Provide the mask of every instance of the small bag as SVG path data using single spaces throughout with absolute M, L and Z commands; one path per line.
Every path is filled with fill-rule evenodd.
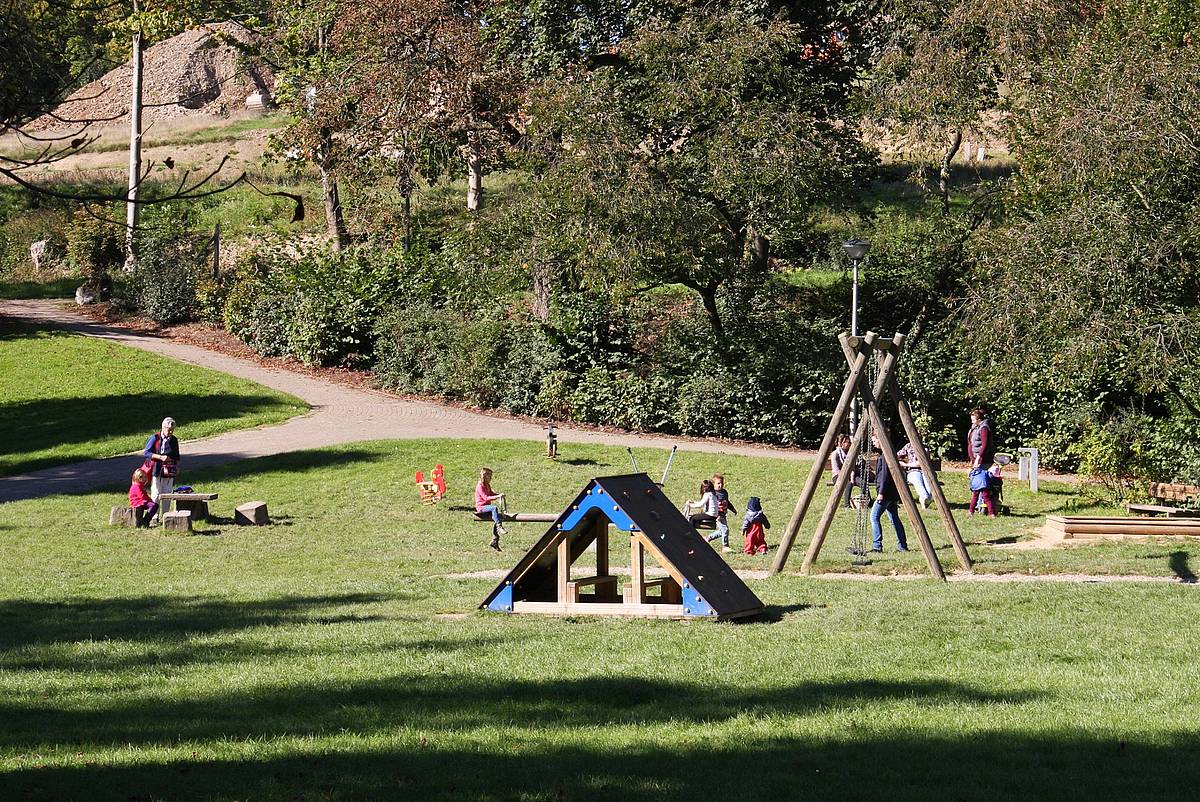
M 168 460 L 161 463 L 161 476 L 167 478 L 175 478 L 178 473 L 178 463 L 172 460 Z
M 141 469 L 146 476 L 149 477 L 153 476 L 154 462 L 151 458 L 147 458 L 142 465 Z
M 971 491 L 980 491 L 987 490 L 989 486 L 989 472 L 980 466 L 971 470 L 969 476 L 969 487 Z

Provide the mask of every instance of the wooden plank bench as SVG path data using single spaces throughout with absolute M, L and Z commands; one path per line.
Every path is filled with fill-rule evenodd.
M 617 584 L 617 577 L 610 575 L 583 577 L 570 580 L 567 584 L 568 597 L 571 601 L 576 603 L 584 601 L 618 601 Z M 585 597 L 581 594 L 581 590 L 587 587 L 594 587 L 594 595 Z
M 163 509 L 166 501 L 173 501 L 177 510 L 191 512 L 191 521 L 207 520 L 209 516 L 208 502 L 219 498 L 217 493 L 173 493 L 161 493 L 158 499 L 159 503 L 158 514 L 159 522 L 162 522 Z
M 1171 506 L 1152 504 L 1127 504 L 1126 507 L 1128 513 L 1154 516 L 1161 515 L 1167 517 L 1200 517 L 1200 510 L 1182 508 Z

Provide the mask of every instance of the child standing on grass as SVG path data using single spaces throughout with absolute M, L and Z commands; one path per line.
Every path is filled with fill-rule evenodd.
M 480 479 L 475 490 L 475 507 L 476 513 L 490 515 L 493 521 L 493 534 L 489 546 L 497 551 L 500 551 L 500 536 L 508 533 L 502 524 L 501 509 L 505 494 L 493 492 L 490 484 L 493 474 L 492 468 L 483 468 L 480 472 Z
M 767 547 L 765 539 L 765 529 L 770 528 L 770 522 L 761 507 L 760 498 L 752 496 L 748 498 L 746 511 L 743 518 L 742 533 L 744 540 L 744 554 L 767 554 Z
M 148 490 L 149 476 L 139 467 L 133 474 L 129 494 L 129 502 L 134 515 L 136 528 L 147 528 L 157 509 L 157 504 L 151 500 Z
M 730 552 L 729 537 L 729 528 L 726 516 L 728 512 L 738 513 L 729 498 L 729 494 L 724 488 L 724 478 L 722 474 L 714 474 L 711 480 L 713 488 L 712 492 L 716 502 L 716 532 L 709 540 L 713 540 L 720 536 L 722 542 L 723 552 Z

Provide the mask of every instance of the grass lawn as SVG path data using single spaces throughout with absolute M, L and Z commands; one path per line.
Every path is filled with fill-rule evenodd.
M 455 508 L 469 504 L 476 468 L 489 463 L 513 510 L 555 511 L 570 500 L 590 476 L 626 471 L 625 450 L 563 443 L 563 460 L 546 462 L 534 442 L 418 441 L 368 443 L 246 462 L 187 474 L 189 482 L 220 493 L 218 517 L 242 500 L 267 499 L 275 524 L 246 530 L 219 519 L 188 536 L 110 528 L 104 523 L 121 490 L 0 505 L 0 799 L 177 800 L 612 800 L 797 799 L 827 800 L 1192 799 L 1200 779 L 1200 691 L 1194 645 L 1200 590 L 1168 584 L 935 583 L 929 580 L 869 582 L 784 576 L 749 583 L 770 608 L 764 621 L 739 624 L 502 616 L 474 611 L 495 580 L 447 578 L 449 573 L 508 568 L 542 531 L 537 525 L 513 525 L 502 555 L 485 549 L 489 529 Z M 1038 496 L 1008 492 L 1017 516 L 990 522 L 961 519 L 974 555 L 989 570 L 1075 571 L 1083 568 L 1168 575 L 1200 554 L 1195 545 L 1127 544 L 1028 554 L 981 543 L 1014 537 L 1036 522 L 1034 510 L 1061 508 L 1072 499 L 1065 487 Z M 775 521 L 773 545 L 802 482 L 804 466 L 784 461 L 679 453 L 666 491 L 680 503 L 702 476 L 723 469 L 736 503 L 755 492 Z M 410 477 L 444 462 L 452 495 L 438 507 L 420 507 Z M 844 530 L 831 539 L 822 568 L 845 571 Z M 920 557 L 889 554 L 872 568 L 918 573 Z M 642 448 L 638 461 L 653 473 L 661 470 L 666 454 Z M 965 499 L 965 476 L 943 475 L 953 501 Z M 733 555 L 737 567 L 765 567 L 766 559 Z
M 32 280 L 14 280 L 0 281 L 0 300 L 50 298 L 48 299 L 73 298 L 76 288 L 84 282 L 81 277 L 58 277 L 42 281 Z
M 179 423 L 178 434 L 184 439 L 196 439 L 221 432 L 285 420 L 308 409 L 300 400 L 247 381 L 153 355 L 140 350 L 89 337 L 0 320 L 0 476 L 18 474 L 52 465 L 121 454 L 140 449 L 165 415 L 172 415 Z

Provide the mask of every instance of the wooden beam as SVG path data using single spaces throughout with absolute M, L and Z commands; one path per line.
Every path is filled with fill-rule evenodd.
M 597 516 L 597 527 L 595 543 L 596 563 L 596 574 L 600 576 L 609 575 L 609 529 L 608 520 L 602 516 Z
M 838 336 L 845 349 L 851 340 L 862 342 L 862 347 L 851 362 L 850 373 L 826 430 L 822 442 L 791 517 L 783 534 L 772 565 L 771 574 L 778 574 L 786 563 L 798 532 L 817 489 L 825 468 L 825 464 L 831 454 L 842 424 L 848 412 L 860 378 L 869 358 L 870 348 L 876 337 L 872 331 L 862 338 L 852 337 L 843 332 Z
M 635 531 L 630 538 L 631 547 L 630 578 L 631 595 L 634 601 L 639 604 L 644 601 L 644 545 Z
M 903 505 L 915 532 L 932 574 L 935 578 L 945 581 L 945 573 L 938 559 L 905 477 L 905 473 L 901 467 L 874 394 L 863 378 L 860 382 L 860 393 L 873 427 L 878 438 L 884 461 L 888 468 Z M 893 349 L 885 356 L 885 365 L 890 362 L 888 373 L 890 375 L 904 341 L 904 335 L 897 333 L 893 340 Z
M 946 533 L 952 544 L 961 567 L 968 571 L 972 569 L 972 562 L 950 507 L 925 449 L 905 394 L 894 374 L 889 378 L 888 388 L 896 404 L 900 419 L 909 440 L 914 446 L 921 469 L 928 481 L 930 491 L 934 498 L 936 507 L 942 520 Z
M 802 575 L 809 573 L 819 554 L 840 504 L 841 497 L 849 481 L 850 471 L 844 468 L 835 482 L 834 487 L 808 547 L 801 568 Z M 895 352 L 891 352 L 885 359 L 872 391 L 877 397 L 882 394 L 895 364 Z M 852 439 L 846 462 L 848 466 L 855 465 L 864 445 L 867 427 L 860 425 Z M 859 384 L 865 383 L 866 377 L 860 375 Z M 852 355 L 852 350 L 847 352 L 844 346 L 843 351 Z
M 570 551 L 570 537 L 564 533 L 560 538 L 558 543 L 557 568 L 557 598 L 560 603 L 570 601 L 568 594 L 568 586 L 570 579 L 570 568 L 571 564 Z

